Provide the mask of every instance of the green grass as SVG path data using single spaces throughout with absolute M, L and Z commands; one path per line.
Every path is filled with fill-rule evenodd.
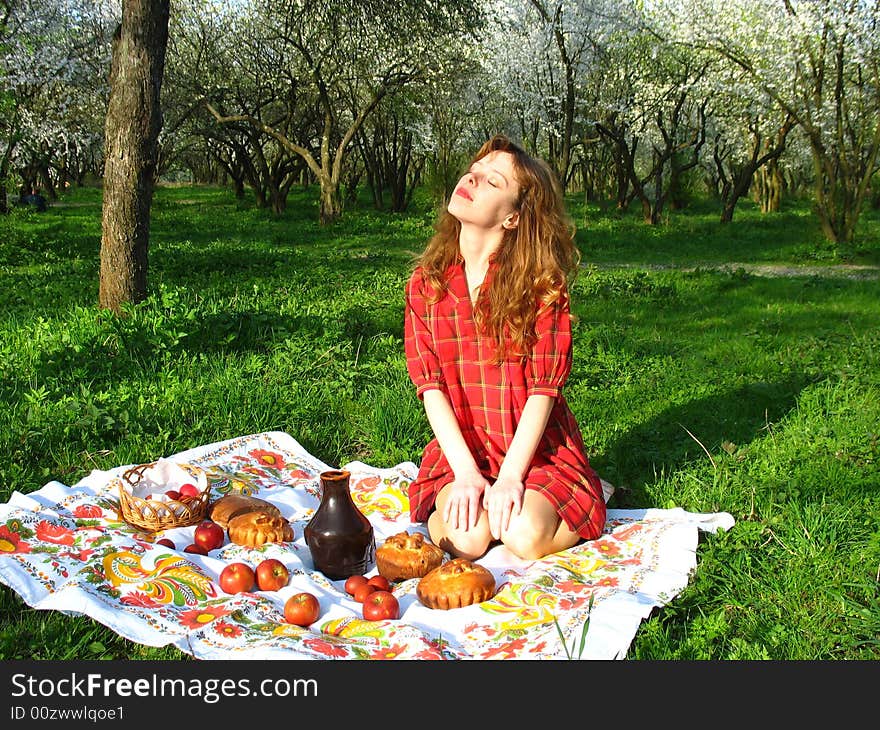
M 666 225 L 649 229 L 634 214 L 606 214 L 571 199 L 586 267 L 574 286 L 575 363 L 566 391 L 597 470 L 619 487 L 611 507 L 679 506 L 694 512 L 729 511 L 738 521 L 730 532 L 701 536 L 697 570 L 686 590 L 642 624 L 630 649 L 630 659 L 880 659 L 880 375 L 880 302 L 878 281 L 815 274 L 762 278 L 727 263 L 796 266 L 843 263 L 822 238 L 807 203 L 792 202 L 779 214 L 763 216 L 745 200 L 732 224 L 721 226 L 709 202 L 670 215 Z M 221 189 L 160 187 L 153 208 L 149 300 L 119 319 L 97 309 L 100 233 L 100 191 L 75 189 L 43 215 L 17 210 L 0 222 L 0 502 L 56 479 L 71 485 L 94 469 L 141 462 L 213 441 L 270 429 L 286 430 L 322 461 L 336 466 L 356 458 L 381 467 L 419 458 L 430 431 L 407 377 L 402 342 L 403 289 L 410 259 L 431 233 L 433 213 L 426 197 L 407 215 L 379 213 L 362 204 L 331 228 L 318 226 L 315 190 L 294 190 L 287 212 L 278 219 Z M 128 642 L 91 619 L 33 610 L 6 586 L 0 589 L 0 659 L 189 658 L 175 649 L 155 649 Z M 867 209 L 847 263 L 880 264 L 880 212 Z

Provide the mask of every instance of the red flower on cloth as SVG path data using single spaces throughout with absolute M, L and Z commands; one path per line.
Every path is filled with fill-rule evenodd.
M 432 645 L 431 647 L 423 649 L 414 655 L 414 659 L 425 660 L 440 660 L 444 659 L 442 652 L 436 646 Z
M 607 576 L 602 578 L 595 583 L 596 587 L 617 587 L 619 583 L 619 578 Z
M 615 539 L 622 541 L 627 540 L 635 534 L 642 530 L 643 526 L 637 523 L 634 523 L 622 529 L 614 531 L 611 536 Z
M 395 659 L 407 649 L 406 645 L 396 644 L 385 648 L 381 648 L 373 652 L 370 656 L 371 659 Z
M 620 547 L 605 539 L 600 539 L 592 542 L 592 547 L 602 554 L 608 557 L 613 557 L 619 555 L 621 551 Z
M 377 475 L 373 475 L 371 476 L 367 476 L 361 479 L 355 480 L 354 486 L 359 490 L 365 492 L 373 492 L 381 483 L 381 478 Z
M 289 477 L 295 479 L 310 479 L 313 477 L 309 473 L 301 469 L 294 469 L 289 472 Z
M 312 650 L 330 657 L 342 658 L 348 656 L 348 651 L 343 647 L 333 643 L 320 639 L 307 639 L 302 642 Z
M 74 559 L 84 562 L 88 561 L 92 554 L 96 552 L 94 549 L 82 549 L 75 552 L 71 551 L 59 552 L 59 556 L 62 557 Z
M 157 608 L 161 607 L 161 604 L 157 602 L 151 597 L 144 593 L 135 591 L 120 598 L 120 602 L 125 605 L 147 608 Z
M 0 554 L 26 553 L 30 553 L 30 545 L 21 539 L 19 535 L 10 531 L 6 525 L 0 525 Z
M 469 634 L 480 631 L 487 637 L 493 637 L 497 632 L 497 630 L 491 626 L 486 626 L 473 622 L 464 626 L 463 631 L 464 634 Z
M 103 515 L 102 509 L 96 505 L 90 504 L 82 504 L 77 506 L 73 512 L 73 516 L 84 519 L 99 518 Z
M 219 606 L 208 606 L 201 609 L 196 609 L 185 611 L 180 614 L 180 622 L 184 627 L 195 629 L 202 628 L 215 620 L 231 613 L 232 612 Z
M 223 621 L 218 621 L 214 626 L 214 630 L 218 633 L 229 638 L 238 638 L 242 633 L 242 629 L 240 626 Z
M 262 449 L 255 449 L 248 452 L 250 456 L 257 460 L 261 465 L 278 469 L 282 469 L 286 466 L 286 462 L 283 456 L 277 452 L 273 452 Z
M 566 581 L 562 581 L 557 584 L 557 588 L 568 593 L 572 593 L 591 592 L 593 588 L 592 584 L 579 581 L 567 580 Z
M 36 536 L 38 540 L 55 544 L 70 546 L 74 544 L 74 535 L 71 529 L 53 523 L 46 520 L 41 520 L 36 526 Z
M 525 646 L 526 638 L 523 637 L 498 646 L 488 650 L 481 655 L 482 658 L 487 659 L 499 655 L 505 655 L 501 658 L 515 658 L 521 649 Z
M 588 596 L 582 596 L 575 598 L 561 598 L 559 602 L 559 608 L 565 611 L 576 609 L 588 603 Z

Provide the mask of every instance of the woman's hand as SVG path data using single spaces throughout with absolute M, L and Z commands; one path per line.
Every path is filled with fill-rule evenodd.
M 510 476 L 500 475 L 494 484 L 483 492 L 483 507 L 488 511 L 489 526 L 492 537 L 496 540 L 500 540 L 503 532 L 509 528 L 511 516 L 521 512 L 525 488 L 521 480 Z
M 443 520 L 455 529 L 466 531 L 476 526 L 480 515 L 481 501 L 484 493 L 490 485 L 479 471 L 469 471 L 457 476 L 449 486 L 449 495 L 443 509 Z

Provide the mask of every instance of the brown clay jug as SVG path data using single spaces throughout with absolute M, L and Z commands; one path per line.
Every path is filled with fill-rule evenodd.
M 319 475 L 322 492 L 321 503 L 304 530 L 304 535 L 315 568 L 332 580 L 343 579 L 355 574 L 362 575 L 371 570 L 375 563 L 375 541 L 373 527 L 367 518 L 357 507 L 352 499 L 349 487 L 351 473 L 345 470 L 329 470 Z

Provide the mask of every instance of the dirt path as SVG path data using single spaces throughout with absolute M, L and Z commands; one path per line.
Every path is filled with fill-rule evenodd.
M 773 277 L 809 277 L 814 276 L 830 278 L 840 278 L 856 280 L 880 280 L 880 266 L 844 264 L 812 265 L 756 264 L 731 262 L 722 264 L 713 263 L 696 266 L 610 264 L 596 265 L 595 268 L 602 270 L 613 270 L 636 269 L 693 271 L 697 269 L 707 271 L 715 270 L 730 273 L 740 270 L 756 276 Z

